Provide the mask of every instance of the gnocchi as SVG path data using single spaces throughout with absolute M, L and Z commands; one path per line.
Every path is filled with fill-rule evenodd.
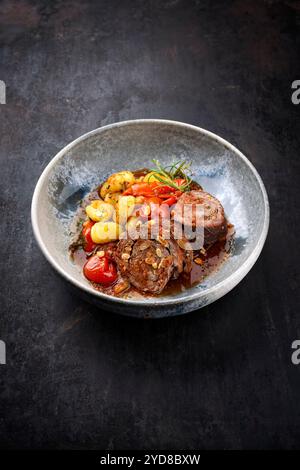
M 93 225 L 91 229 L 91 237 L 93 242 L 97 244 L 102 244 L 110 242 L 118 239 L 121 232 L 121 227 L 117 223 L 110 221 L 108 222 L 98 222 Z
M 108 203 L 113 205 L 114 206 L 116 205 L 122 193 L 121 192 L 118 192 L 114 193 L 107 193 L 104 199 L 104 201 Z
M 103 200 L 108 193 L 115 193 L 126 190 L 130 186 L 135 183 L 135 177 L 131 171 L 123 171 L 121 172 L 115 173 L 110 176 L 100 189 L 100 195 Z
M 96 222 L 102 221 L 103 222 L 110 220 L 113 216 L 114 211 L 114 207 L 110 204 L 100 200 L 93 200 L 86 208 L 86 213 L 90 219 Z

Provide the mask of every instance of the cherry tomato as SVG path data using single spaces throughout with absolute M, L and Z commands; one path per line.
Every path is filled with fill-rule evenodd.
M 85 277 L 89 280 L 100 284 L 109 285 L 113 283 L 117 278 L 117 271 L 114 264 L 109 258 L 109 257 L 105 255 L 101 257 L 96 254 L 89 258 L 85 264 L 83 270 Z
M 82 234 L 82 235 L 84 239 L 84 250 L 87 252 L 91 252 L 96 246 L 92 240 L 91 235 L 91 229 L 95 222 L 89 220 L 83 223 Z

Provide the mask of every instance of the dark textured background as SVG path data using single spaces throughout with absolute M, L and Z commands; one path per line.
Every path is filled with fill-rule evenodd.
M 143 1 L 6 1 L 0 3 L 0 78 L 7 83 L 7 104 L 0 106 L 1 301 L 0 336 L 7 343 L 7 366 L 0 366 L 0 441 L 3 448 L 160 448 L 293 448 L 300 445 L 300 368 L 291 364 L 291 342 L 300 338 L 299 291 L 299 186 L 300 106 L 291 104 L 291 82 L 300 78 L 299 61 L 300 1 Z M 271 212 L 270 232 L 263 253 L 253 269 L 237 288 L 216 303 L 190 315 L 157 321 L 141 321 L 102 312 L 74 297 L 44 259 L 33 239 L 30 220 L 31 197 L 39 175 L 56 152 L 73 139 L 96 127 L 120 120 L 151 117 L 179 120 L 201 126 L 219 134 L 239 147 L 252 161 L 262 176 L 270 198 Z

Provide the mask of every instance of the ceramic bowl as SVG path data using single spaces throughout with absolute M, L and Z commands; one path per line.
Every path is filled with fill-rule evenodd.
M 161 317 L 182 314 L 198 309 L 213 302 L 231 290 L 244 278 L 256 261 L 263 247 L 268 230 L 269 220 L 269 208 L 267 195 L 262 180 L 253 166 L 243 154 L 227 141 L 208 131 L 194 126 L 178 122 L 154 119 L 148 120 L 143 119 L 123 122 L 105 126 L 92 131 L 80 137 L 61 150 L 50 162 L 41 175 L 35 189 L 32 202 L 32 222 L 34 234 L 43 253 L 53 267 L 87 299 L 101 308 L 126 315 L 138 317 Z M 223 203 L 228 220 L 235 225 L 236 236 L 232 254 L 219 270 L 208 277 L 200 284 L 176 295 L 168 295 L 140 300 L 129 300 L 106 295 L 95 290 L 83 276 L 79 268 L 69 259 L 68 248 L 70 240 L 70 223 L 83 196 L 93 189 L 111 173 L 126 169 L 134 169 L 151 166 L 154 158 L 165 164 L 182 159 L 191 161 L 195 180 L 201 184 L 205 190 L 215 196 Z

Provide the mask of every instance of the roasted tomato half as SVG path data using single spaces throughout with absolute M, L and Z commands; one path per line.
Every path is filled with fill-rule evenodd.
M 115 282 L 117 278 L 117 271 L 115 265 L 108 255 L 104 254 L 99 256 L 99 254 L 96 254 L 90 257 L 83 267 L 83 271 L 86 278 L 91 281 L 100 284 L 109 285 Z

